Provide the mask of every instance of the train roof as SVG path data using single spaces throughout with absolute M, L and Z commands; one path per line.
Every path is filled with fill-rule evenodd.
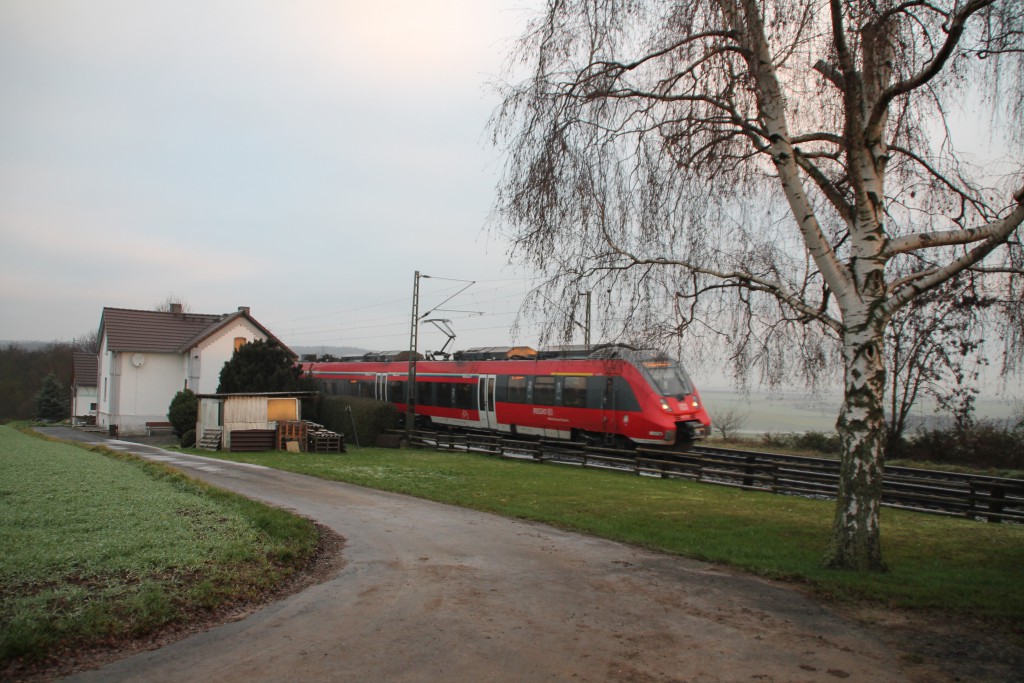
M 452 356 L 454 360 L 516 360 L 533 359 L 538 356 L 538 352 L 529 346 L 495 346 L 491 347 L 478 347 L 454 352 Z
M 639 349 L 626 344 L 601 344 L 597 345 L 566 345 L 546 347 L 538 351 L 528 346 L 506 346 L 476 347 L 454 352 L 451 357 L 453 361 L 532 360 L 605 360 L 618 359 L 634 361 L 651 358 L 668 358 L 663 352 L 651 349 Z M 386 362 L 409 361 L 409 350 L 395 351 L 372 351 L 359 356 L 349 356 L 337 359 L 329 359 L 347 362 Z M 416 353 L 416 360 L 425 360 L 423 355 Z

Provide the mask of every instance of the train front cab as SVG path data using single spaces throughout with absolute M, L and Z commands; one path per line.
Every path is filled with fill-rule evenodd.
M 636 440 L 645 445 L 667 447 L 683 450 L 689 448 L 696 441 L 704 438 L 709 434 L 710 418 L 697 391 L 685 370 L 674 360 L 661 354 L 650 354 L 631 359 L 630 364 L 640 376 L 637 384 L 646 387 L 646 400 L 653 400 L 654 404 L 645 406 L 644 414 L 650 416 L 655 425 L 649 431 L 648 438 L 641 434 Z M 662 433 L 665 442 L 659 443 L 657 437 Z

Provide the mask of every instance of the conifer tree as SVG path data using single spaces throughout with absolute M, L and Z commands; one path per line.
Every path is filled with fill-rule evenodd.
M 44 376 L 42 387 L 35 397 L 37 415 L 40 419 L 57 420 L 62 420 L 68 417 L 68 400 L 65 388 L 52 372 Z

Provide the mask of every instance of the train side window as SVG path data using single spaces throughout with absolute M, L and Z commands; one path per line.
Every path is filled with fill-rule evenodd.
M 435 394 L 435 404 L 437 407 L 450 408 L 453 404 L 453 384 L 448 382 L 436 383 Z
M 533 403 L 537 405 L 555 405 L 555 378 L 550 376 L 546 377 L 534 377 L 533 388 Z
M 583 408 L 587 406 L 587 377 L 573 377 L 569 376 L 563 378 L 562 397 L 562 405 L 568 407 L 574 407 Z
M 509 376 L 507 385 L 506 400 L 513 403 L 528 403 L 528 384 L 526 376 Z
M 467 409 L 476 408 L 476 399 L 475 384 L 463 383 L 458 383 L 454 385 L 455 390 L 454 395 L 454 408 Z
M 356 394 L 357 396 L 369 398 L 375 398 L 375 381 L 360 380 L 358 383 L 358 390 Z
M 432 382 L 427 382 L 417 381 L 417 394 L 416 399 L 418 405 L 429 406 L 435 405 L 434 401 L 433 390 L 436 383 Z
M 392 403 L 406 403 L 406 388 L 407 382 L 403 381 L 395 381 L 393 380 L 389 382 L 388 391 L 388 400 Z

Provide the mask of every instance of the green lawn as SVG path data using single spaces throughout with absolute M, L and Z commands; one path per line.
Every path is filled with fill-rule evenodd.
M 139 635 L 202 611 L 258 595 L 304 564 L 317 545 L 316 528 L 307 520 L 198 484 L 161 466 L 26 435 L 6 425 L 0 428 L 0 591 L 0 665 L 20 656 L 40 657 L 64 647 L 86 644 L 107 638 Z
M 884 574 L 862 574 L 822 569 L 819 564 L 824 553 L 834 506 L 832 502 L 752 492 L 679 480 L 664 480 L 550 464 L 508 461 L 487 456 L 415 450 L 363 449 L 340 455 L 268 453 L 219 455 L 225 457 L 538 521 L 690 557 L 719 562 L 770 577 L 799 581 L 832 598 L 867 601 L 897 608 L 936 608 L 959 614 L 1003 620 L 1024 629 L 1024 526 L 986 523 L 886 509 L 882 512 L 883 550 L 891 570 Z

